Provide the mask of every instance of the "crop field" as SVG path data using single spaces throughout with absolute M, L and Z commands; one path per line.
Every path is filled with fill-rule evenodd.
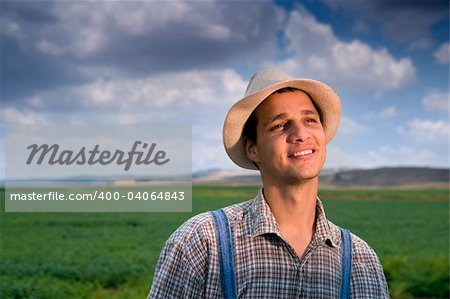
M 0 298 L 145 298 L 151 285 L 153 272 L 162 246 L 171 233 L 192 215 L 236 203 L 254 197 L 258 187 L 231 187 L 193 186 L 193 213 L 4 213 L 4 189 L 0 191 L 2 211 L 0 215 Z M 393 298 L 449 298 L 449 189 L 326 189 L 319 192 L 328 218 L 338 225 L 345 227 L 361 237 L 375 249 L 383 265 Z

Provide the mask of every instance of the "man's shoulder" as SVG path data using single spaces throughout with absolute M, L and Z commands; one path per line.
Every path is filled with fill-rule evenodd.
M 187 245 L 194 242 L 208 241 L 215 237 L 215 232 L 214 223 L 211 211 L 207 211 L 196 215 L 186 221 L 179 227 L 176 230 L 169 238 L 166 244 L 180 244 Z M 248 200 L 243 202 L 225 207 L 223 209 L 227 215 L 231 225 L 240 218 L 241 218 L 253 200 Z
M 352 242 L 352 256 L 353 262 L 363 266 L 371 268 L 373 270 L 378 270 L 380 262 L 378 257 L 376 253 L 372 247 L 364 240 L 356 234 L 350 231 Z M 340 240 L 341 236 L 340 227 L 328 220 L 329 225 L 331 229 L 332 238 L 335 240 Z
M 352 255 L 354 271 L 361 272 L 361 271 L 367 274 L 370 273 L 374 275 L 382 275 L 383 271 L 381 263 L 374 249 L 364 240 L 358 236 L 352 233 Z
M 370 261 L 374 259 L 378 260 L 377 256 L 374 250 L 367 242 L 357 235 L 353 233 L 351 233 L 352 237 L 353 249 L 354 254 L 357 259 L 362 262 L 366 261 Z
M 203 212 L 192 217 L 186 221 L 181 225 L 173 232 L 169 238 L 166 243 L 183 244 L 190 241 L 194 238 L 202 237 L 205 231 L 208 231 L 212 226 L 212 218 L 210 212 Z

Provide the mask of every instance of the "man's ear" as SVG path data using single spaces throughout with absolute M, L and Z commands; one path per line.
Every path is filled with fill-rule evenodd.
M 259 163 L 260 162 L 257 148 L 255 142 L 247 137 L 244 137 L 243 142 L 244 140 L 244 145 L 246 153 L 247 158 L 255 163 Z

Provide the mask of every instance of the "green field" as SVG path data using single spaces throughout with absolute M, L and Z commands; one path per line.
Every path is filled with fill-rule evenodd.
M 163 244 L 173 230 L 193 214 L 229 205 L 253 197 L 257 191 L 257 187 L 219 187 L 195 186 L 193 190 L 193 213 L 1 213 L 0 218 L 0 298 L 145 298 L 149 290 L 155 265 Z M 321 190 L 320 193 L 328 218 L 338 225 L 348 228 L 371 244 L 382 261 L 393 298 L 449 298 L 449 190 L 393 190 L 389 189 L 377 190 L 362 190 Z M 1 202 L 3 208 L 4 190 L 1 190 Z

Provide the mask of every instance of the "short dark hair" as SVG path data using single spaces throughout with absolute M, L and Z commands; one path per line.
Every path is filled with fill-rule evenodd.
M 257 143 L 256 142 L 257 135 L 256 132 L 257 122 L 256 113 L 256 109 L 252 111 L 252 112 L 244 125 L 243 132 L 243 137 L 245 137 L 253 142 Z
M 244 125 L 242 135 L 253 142 L 256 143 L 257 139 L 257 129 L 256 131 L 258 121 L 256 115 L 256 107 L 252 112 Z M 267 98 L 275 94 L 281 94 L 291 92 L 300 91 L 304 92 L 304 91 L 301 90 L 296 88 L 290 87 L 285 87 L 275 91 L 267 97 Z M 309 94 L 305 92 L 309 97 L 313 105 L 319 114 L 320 120 L 322 123 L 322 114 L 319 108 L 312 99 L 309 95 Z

